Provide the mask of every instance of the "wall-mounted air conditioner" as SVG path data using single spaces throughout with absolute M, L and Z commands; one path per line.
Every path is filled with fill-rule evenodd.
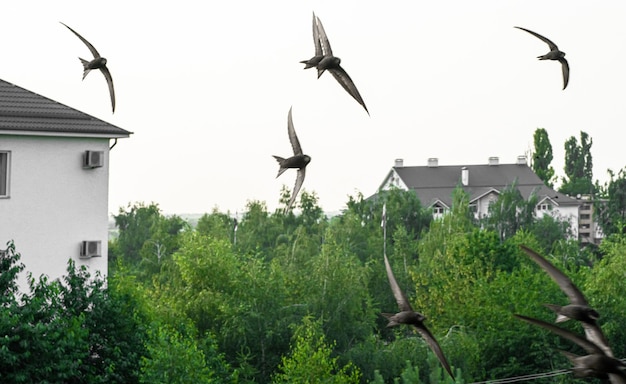
M 90 168 L 88 169 L 102 167 L 104 164 L 104 151 L 94 151 L 86 150 L 83 156 L 83 168 Z
M 80 248 L 80 258 L 87 258 L 98 257 L 102 256 L 101 247 L 101 241 L 82 241 Z

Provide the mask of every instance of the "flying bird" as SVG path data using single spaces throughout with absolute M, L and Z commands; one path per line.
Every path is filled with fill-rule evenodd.
M 550 50 L 547 54 L 536 57 L 541 60 L 558 60 L 561 64 L 562 68 L 563 82 L 563 90 L 567 87 L 569 79 L 569 66 L 567 61 L 564 56 L 565 56 L 565 52 L 560 51 L 557 46 L 552 41 L 541 35 L 537 33 L 521 27 L 514 27 L 523 30 L 531 34 L 548 44 Z
M 369 116 L 369 112 L 363 100 L 354 83 L 347 73 L 340 65 L 341 59 L 334 56 L 328 39 L 320 19 L 313 14 L 313 38 L 315 46 L 315 54 L 310 60 L 299 61 L 305 65 L 305 69 L 316 67 L 318 74 L 318 79 L 327 69 L 339 83 L 366 111 Z
M 523 245 L 519 245 L 521 249 L 551 277 L 559 286 L 569 299 L 570 304 L 562 306 L 551 304 L 544 305 L 557 314 L 557 323 L 572 319 L 580 321 L 584 328 L 587 339 L 601 347 L 608 356 L 613 356 L 612 352 L 599 326 L 596 321 L 600 315 L 595 309 L 591 308 L 581 291 L 574 284 L 571 279 L 538 253 Z
M 402 324 L 413 325 L 428 344 L 431 349 L 435 354 L 452 379 L 455 380 L 453 373 L 443 352 L 437 341 L 423 323 L 426 319 L 425 316 L 413 310 L 409 302 L 400 288 L 395 278 L 386 255 L 383 255 L 388 279 L 393 293 L 401 312 L 395 314 L 389 313 L 383 313 L 381 314 L 389 320 L 387 327 L 394 327 Z
M 112 111 L 115 112 L 115 98 L 113 82 L 112 77 L 106 65 L 107 63 L 107 59 L 101 56 L 92 44 L 90 43 L 78 33 L 71 28 L 65 24 L 60 22 L 65 26 L 79 38 L 88 48 L 91 52 L 94 57 L 94 59 L 90 61 L 83 59 L 79 57 L 84 69 L 83 76 L 83 80 L 92 69 L 99 69 L 104 76 L 107 82 L 109 90 L 112 106 Z
M 593 377 L 606 379 L 608 376 L 613 384 L 621 383 L 620 384 L 626 383 L 626 373 L 623 371 L 626 367 L 625 363 L 606 354 L 598 345 L 575 334 L 568 330 L 560 328 L 552 324 L 536 319 L 516 314 L 514 316 L 523 321 L 540 326 L 552 332 L 577 344 L 590 354 L 582 357 L 567 352 L 561 351 L 574 365 L 572 370 L 576 377 Z
M 298 193 L 302 186 L 305 176 L 305 169 L 311 160 L 310 156 L 304 154 L 295 131 L 292 119 L 292 108 L 290 108 L 288 115 L 288 134 L 293 149 L 294 155 L 286 159 L 282 157 L 274 155 L 272 156 L 279 162 L 279 169 L 276 178 L 277 178 L 289 168 L 293 168 L 298 169 L 297 173 L 296 182 L 289 202 L 286 209 L 289 210 L 294 202 Z

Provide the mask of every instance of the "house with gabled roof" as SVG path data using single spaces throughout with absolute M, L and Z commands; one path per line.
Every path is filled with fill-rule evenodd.
M 379 190 L 386 190 L 393 187 L 402 189 L 415 191 L 423 206 L 431 208 L 435 217 L 443 215 L 452 205 L 452 193 L 457 186 L 461 186 L 469 195 L 470 209 L 474 212 L 476 219 L 488 215 L 489 205 L 496 201 L 502 190 L 515 182 L 517 187 L 524 199 L 528 200 L 533 193 L 537 195 L 538 201 L 536 208 L 537 218 L 549 214 L 561 220 L 566 220 L 570 222 L 573 236 L 578 237 L 579 215 L 580 201 L 558 192 L 547 186 L 542 181 L 527 164 L 525 156 L 519 156 L 516 162 L 511 164 L 500 164 L 498 157 L 490 157 L 487 164 L 467 165 L 438 165 L 438 158 L 429 158 L 426 166 L 404 166 L 402 159 L 397 159 L 394 165 L 382 182 Z
M 0 250 L 12 239 L 27 271 L 35 277 L 45 274 L 52 280 L 65 274 L 69 258 L 75 260 L 77 266 L 86 265 L 92 274 L 99 270 L 105 276 L 107 270 L 109 156 L 111 148 L 117 143 L 117 139 L 130 137 L 130 132 L 50 99 L 0 79 Z

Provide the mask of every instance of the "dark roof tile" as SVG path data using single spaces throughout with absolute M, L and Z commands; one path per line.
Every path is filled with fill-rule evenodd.
M 45 97 L 0 79 L 0 131 L 18 131 L 55 133 L 96 134 L 111 135 L 117 137 L 127 137 L 132 133 L 109 123 Z
M 471 202 L 494 188 L 500 192 L 515 181 L 522 196 L 527 200 L 534 191 L 540 198 L 547 196 L 554 198 L 561 205 L 578 205 L 578 201 L 570 197 L 555 191 L 545 185 L 541 179 L 525 164 L 506 164 L 490 165 L 484 164 L 482 165 L 427 166 L 392 167 L 393 169 L 408 188 L 415 191 L 423 205 L 429 206 L 438 200 L 449 206 L 452 202 L 452 192 L 461 182 L 461 170 L 466 167 L 468 171 L 468 185 L 462 187 L 469 195 Z

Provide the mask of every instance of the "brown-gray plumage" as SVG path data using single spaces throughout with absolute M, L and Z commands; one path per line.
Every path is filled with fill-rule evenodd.
M 313 36 L 315 47 L 315 54 L 311 59 L 300 61 L 305 65 L 305 69 L 316 67 L 318 74 L 318 79 L 327 69 L 339 83 L 366 111 L 369 116 L 369 112 L 363 100 L 354 83 L 345 70 L 340 66 L 341 60 L 333 55 L 330 44 L 320 19 L 313 14 Z
M 586 299 L 582 293 L 567 276 L 546 259 L 533 250 L 523 245 L 519 245 L 521 249 L 551 277 L 559 286 L 569 299 L 570 304 L 562 306 L 551 304 L 544 305 L 557 314 L 556 322 L 562 322 L 570 319 L 574 319 L 580 321 L 584 328 L 587 339 L 591 341 L 603 349 L 608 356 L 613 356 L 612 352 L 599 326 L 596 321 L 600 316 L 598 312 L 590 307 Z
M 91 52 L 94 57 L 94 59 L 90 61 L 83 59 L 79 57 L 79 59 L 83 65 L 84 70 L 83 75 L 83 80 L 92 69 L 99 69 L 104 76 L 107 82 L 109 90 L 112 106 L 112 111 L 115 112 L 115 96 L 113 82 L 112 77 L 106 65 L 107 63 L 107 59 L 101 56 L 92 44 L 90 43 L 78 33 L 68 26 L 61 22 L 65 26 L 79 38 L 88 48 Z
M 572 369 L 576 377 L 584 377 L 609 378 L 613 384 L 621 384 L 626 383 L 626 375 L 624 371 L 626 364 L 606 354 L 598 345 L 567 330 L 558 327 L 554 325 L 540 320 L 516 314 L 514 316 L 523 321 L 540 326 L 552 332 L 577 344 L 590 354 L 582 357 L 566 352 L 560 351 L 575 365 Z
M 305 176 L 305 170 L 311 159 L 309 155 L 304 155 L 293 125 L 292 118 L 292 109 L 290 108 L 288 115 L 288 133 L 294 154 L 295 155 L 288 158 L 272 155 L 279 162 L 279 170 L 277 176 L 277 178 L 289 168 L 293 168 L 298 169 L 296 181 L 290 200 L 287 206 L 287 210 L 290 209 L 295 200 L 298 193 L 302 186 Z
M 395 314 L 389 313 L 383 313 L 381 314 L 389 320 L 387 327 L 394 327 L 403 324 L 414 326 L 435 354 L 452 379 L 455 380 L 453 373 L 441 348 L 435 338 L 423 323 L 426 319 L 425 316 L 413 310 L 409 302 L 400 288 L 396 280 L 386 255 L 384 255 L 384 261 L 388 279 L 393 293 L 399 308 L 400 312 Z
M 548 44 L 550 50 L 547 54 L 536 57 L 541 60 L 556 60 L 560 62 L 562 67 L 563 83 L 563 90 L 567 87 L 569 79 L 569 66 L 567 61 L 565 58 L 565 53 L 559 50 L 556 44 L 555 44 L 550 40 L 543 36 L 537 33 L 527 29 L 520 27 L 515 27 L 531 34 Z

